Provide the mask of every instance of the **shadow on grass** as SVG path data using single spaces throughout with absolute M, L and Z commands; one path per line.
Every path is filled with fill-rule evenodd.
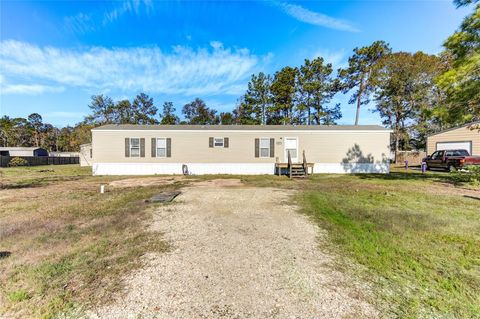
M 463 197 L 471 199 L 478 200 L 480 201 L 480 197 L 471 196 L 467 195 L 464 195 Z
M 11 254 L 11 252 L 7 251 L 0 251 L 0 259 L 6 258 L 10 256 Z
M 361 179 L 391 180 L 422 181 L 428 180 L 430 181 L 442 183 L 448 183 L 454 185 L 461 185 L 469 181 L 457 174 L 453 174 L 446 172 L 428 172 L 424 173 L 417 171 L 410 170 L 403 172 L 397 171 L 391 172 L 388 174 L 354 174 Z
M 66 177 L 61 177 L 41 178 L 37 178 L 25 180 L 18 182 L 10 183 L 6 183 L 0 184 L 0 189 L 14 189 L 31 188 L 43 186 L 50 184 L 51 182 L 68 181 L 73 181 L 78 180 L 83 178 L 80 176 L 68 176 Z
M 0 185 L 0 189 L 17 189 L 28 188 L 39 187 L 43 185 L 45 185 L 45 183 L 34 181 L 36 182 L 20 183 L 4 184 Z

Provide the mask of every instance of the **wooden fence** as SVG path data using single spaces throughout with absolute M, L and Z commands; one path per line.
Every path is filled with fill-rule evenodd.
M 395 159 L 395 163 L 398 164 L 404 165 L 405 161 L 407 161 L 408 159 L 409 165 L 421 165 L 422 161 L 423 158 L 427 156 L 426 152 L 422 151 L 398 151 L 396 154 Z
M 75 164 L 79 164 L 79 157 L 62 157 L 40 156 L 17 156 L 26 160 L 29 166 L 50 165 L 58 165 Z M 0 156 L 0 167 L 5 167 L 9 166 L 10 160 L 16 156 Z

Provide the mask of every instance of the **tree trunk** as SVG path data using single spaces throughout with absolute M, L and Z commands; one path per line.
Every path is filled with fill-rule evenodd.
M 361 104 L 360 105 L 361 101 L 361 98 L 359 94 L 359 97 L 357 99 L 357 107 L 356 112 L 355 125 L 358 125 L 359 119 L 360 108 Z
M 356 112 L 355 125 L 358 125 L 359 120 L 359 116 L 361 104 L 361 99 L 363 91 L 363 79 L 362 79 L 359 86 L 359 90 L 357 98 L 357 107 Z
M 266 106 L 267 105 L 263 104 L 262 109 L 262 117 L 261 124 L 264 125 L 266 124 Z

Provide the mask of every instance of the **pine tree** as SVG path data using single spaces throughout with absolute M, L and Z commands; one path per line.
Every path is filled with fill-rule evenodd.
M 311 61 L 306 58 L 304 64 L 300 67 L 297 84 L 297 94 L 298 98 L 297 110 L 302 111 L 307 113 L 305 117 L 301 117 L 301 124 L 334 124 L 336 119 L 342 118 L 339 106 L 332 108 L 326 106 L 337 91 L 336 81 L 332 76 L 333 69 L 331 64 L 324 64 L 323 58 L 319 57 Z
M 369 46 L 360 48 L 355 48 L 354 53 L 349 59 L 349 66 L 345 69 L 339 69 L 338 75 L 343 93 L 346 93 L 355 88 L 357 89 L 352 95 L 349 101 L 350 104 L 356 103 L 356 112 L 355 125 L 358 125 L 361 105 L 369 104 L 370 96 L 373 92 L 375 88 L 375 72 L 378 61 L 385 55 L 390 53 L 391 50 L 386 42 L 382 41 L 376 41 Z
M 212 125 L 217 124 L 218 119 L 216 116 L 216 110 L 211 109 L 207 107 L 203 100 L 196 98 L 195 100 L 183 106 L 182 112 L 186 119 L 188 124 L 207 125 Z
M 271 85 L 271 89 L 273 104 L 269 111 L 268 124 L 293 124 L 295 121 L 294 107 L 296 88 L 296 80 L 298 72 L 297 68 L 287 66 L 276 72 Z
M 175 114 L 176 109 L 175 108 L 172 102 L 164 102 L 163 107 L 160 124 L 165 125 L 174 125 L 179 123 L 179 119 Z
M 252 75 L 251 79 L 248 84 L 248 88 L 246 93 L 244 97 L 245 104 L 247 104 L 250 109 L 252 114 L 258 123 L 264 125 L 267 121 L 267 115 L 268 109 L 271 105 L 271 98 L 270 87 L 272 80 L 270 75 L 265 75 L 262 71 L 257 75 Z

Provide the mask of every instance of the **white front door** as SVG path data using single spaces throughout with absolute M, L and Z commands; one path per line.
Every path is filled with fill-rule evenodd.
M 290 152 L 290 154 L 292 162 L 298 162 L 298 139 L 295 137 L 286 137 L 284 141 L 285 151 L 285 162 L 289 161 L 288 160 L 288 152 Z

